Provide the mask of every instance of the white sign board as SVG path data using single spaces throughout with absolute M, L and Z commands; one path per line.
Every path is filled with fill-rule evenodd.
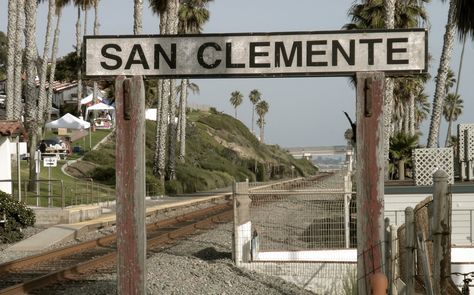
M 84 41 L 85 45 L 85 74 L 89 77 L 96 77 L 126 75 L 139 75 L 163 77 L 248 77 L 319 76 L 331 76 L 352 75 L 357 72 L 372 71 L 382 71 L 389 75 L 427 72 L 427 31 L 423 29 L 411 29 L 409 30 L 383 30 L 354 31 L 350 30 L 326 32 L 221 34 L 184 35 L 130 36 L 86 36 Z
M 43 166 L 46 167 L 56 167 L 57 165 L 57 158 L 55 157 L 45 157 L 43 160 Z

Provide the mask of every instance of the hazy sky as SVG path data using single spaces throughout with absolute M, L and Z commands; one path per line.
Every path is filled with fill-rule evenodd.
M 234 110 L 229 101 L 230 93 L 236 89 L 244 94 L 244 102 L 238 109 L 238 116 L 250 129 L 251 119 L 251 104 L 248 99 L 249 92 L 253 89 L 258 89 L 271 107 L 266 118 L 265 142 L 286 147 L 293 146 L 312 146 L 344 144 L 343 133 L 349 126 L 342 112 L 347 111 L 354 118 L 355 100 L 355 91 L 350 85 L 347 78 L 306 78 L 250 79 L 202 79 L 193 81 L 200 86 L 201 91 L 199 95 L 191 95 L 189 99 L 191 103 L 215 106 L 218 110 L 233 115 Z M 301 0 L 291 2 L 279 0 L 215 0 L 210 6 L 211 18 L 204 28 L 204 33 L 301 31 L 338 30 L 348 21 L 347 12 L 353 2 L 352 0 L 325 1 Z M 101 26 L 100 33 L 110 35 L 131 34 L 133 30 L 133 0 L 100 0 L 99 12 Z M 429 52 L 433 58 L 429 71 L 434 78 L 438 67 L 448 6 L 440 1 L 434 0 L 427 7 L 430 19 L 431 29 L 429 33 Z M 464 111 L 458 122 L 463 123 L 474 122 L 474 42 L 470 39 L 466 46 L 464 62 L 459 92 L 464 102 Z M 62 22 L 59 51 L 63 55 L 73 50 L 75 42 L 75 30 L 76 10 L 71 6 L 64 10 Z M 148 34 L 157 34 L 159 21 L 148 9 L 148 1 L 144 0 L 145 7 L 143 25 L 143 33 Z M 43 47 L 47 5 L 43 4 L 39 7 L 38 24 L 38 45 L 40 53 Z M 0 0 L 0 30 L 6 32 L 7 18 L 7 0 Z M 456 42 L 451 66 L 457 74 L 462 44 Z M 435 84 L 431 81 L 425 89 L 432 102 Z M 421 143 L 426 145 L 426 136 L 428 132 L 428 120 L 422 128 L 424 135 Z M 444 145 L 446 124 L 443 119 L 440 143 Z M 90 11 L 88 21 L 92 33 L 93 12 Z

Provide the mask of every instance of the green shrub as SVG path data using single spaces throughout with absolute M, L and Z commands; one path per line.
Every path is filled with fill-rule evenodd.
M 9 243 L 18 241 L 23 238 L 23 233 L 21 232 L 21 228 L 25 228 L 29 226 L 33 226 L 35 222 L 35 216 L 33 210 L 29 208 L 24 204 L 20 202 L 13 199 L 10 195 L 0 191 L 0 219 L 6 218 L 6 222 L 0 226 L 0 241 L 4 243 Z
M 93 162 L 100 165 L 110 165 L 111 163 L 115 163 L 115 151 L 114 149 L 102 148 L 103 149 L 94 150 L 89 152 L 84 156 L 84 160 L 87 161 Z
M 115 184 L 115 179 L 116 181 L 115 174 L 115 168 L 113 167 L 96 167 L 92 173 L 91 177 L 95 180 L 99 181 L 103 183 L 111 185 Z
M 172 195 L 181 194 L 183 193 L 183 189 L 182 185 L 179 181 L 175 180 L 170 180 L 165 183 L 166 193 Z

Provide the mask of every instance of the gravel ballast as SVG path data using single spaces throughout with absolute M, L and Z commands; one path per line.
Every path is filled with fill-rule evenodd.
M 238 295 L 305 294 L 314 294 L 279 278 L 260 274 L 236 267 L 231 259 L 232 239 L 232 223 L 220 225 L 214 229 L 177 242 L 177 244 L 148 255 L 146 263 L 147 275 L 146 273 L 147 294 L 170 294 L 177 295 L 210 294 L 229 295 L 234 294 Z M 61 283 L 43 290 L 39 290 L 34 294 L 79 294 L 83 295 L 116 294 L 116 274 L 114 269 L 105 274 L 96 274 L 80 280 Z M 89 233 L 81 237 L 80 240 L 95 238 L 111 232 L 113 227 Z M 21 257 L 6 257 L 17 253 L 9 253 L 3 250 L 0 255 L 4 261 Z M 41 230 L 33 228 L 28 230 L 28 235 Z
M 234 295 L 314 294 L 276 277 L 268 276 L 237 268 L 231 259 L 231 251 L 232 223 L 221 224 L 215 229 L 193 236 L 159 252 L 149 254 L 146 263 L 146 278 L 147 294 L 199 295 L 204 294 Z M 116 274 L 113 270 L 106 274 L 99 274 L 90 276 L 79 281 L 65 282 L 45 290 L 35 292 L 35 294 L 77 294 L 85 295 L 116 294 Z

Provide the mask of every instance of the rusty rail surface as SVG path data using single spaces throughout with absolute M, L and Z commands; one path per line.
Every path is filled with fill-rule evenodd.
M 89 272 L 102 266 L 115 263 L 117 256 L 115 245 L 116 235 L 112 234 L 105 237 L 75 245 L 70 246 L 10 262 L 0 265 L 1 285 L 8 284 L 8 279 L 14 282 L 0 290 L 0 294 L 25 294 L 29 292 L 52 284 L 58 281 L 71 279 Z M 147 250 L 172 242 L 175 240 L 194 233 L 198 230 L 207 229 L 218 223 L 231 221 L 233 214 L 231 204 L 221 204 L 147 225 L 147 235 L 151 236 L 147 242 Z M 79 261 L 67 266 L 61 266 L 61 259 L 72 260 L 73 253 Z M 22 276 L 27 278 L 21 283 L 15 284 Z M 53 268 L 45 274 L 40 269 Z M 92 254 L 83 254 L 92 250 Z

